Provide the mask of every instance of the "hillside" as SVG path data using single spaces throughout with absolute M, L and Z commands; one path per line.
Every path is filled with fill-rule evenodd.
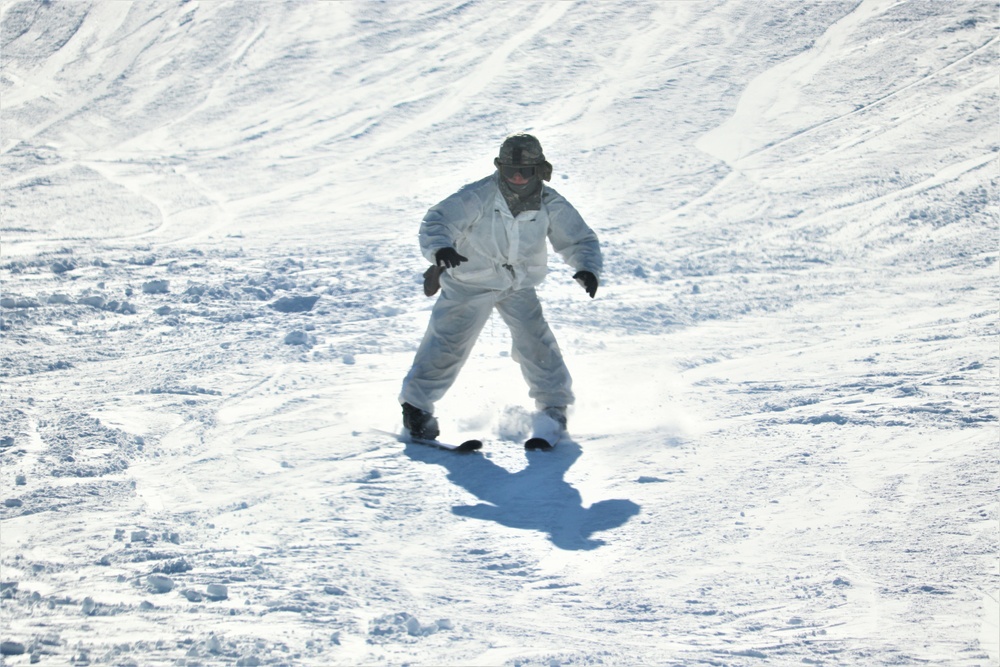
M 929 665 L 956 667 L 1000 665 L 1000 456 L 998 452 L 997 2 L 973 0 L 605 2 L 21 2 L 0 4 L 1 359 L 0 564 L 3 664 L 218 665 Z M 425 210 L 464 184 L 488 175 L 502 138 L 519 130 L 537 134 L 556 170 L 551 185 L 573 203 L 600 236 L 606 265 L 597 299 L 589 300 L 554 253 L 540 298 L 575 379 L 569 438 L 551 453 L 526 453 L 520 445 L 531 406 L 500 317 L 488 323 L 458 384 L 437 408 L 446 438 L 484 437 L 483 454 L 460 456 L 400 443 L 397 394 L 429 316 L 416 233 Z

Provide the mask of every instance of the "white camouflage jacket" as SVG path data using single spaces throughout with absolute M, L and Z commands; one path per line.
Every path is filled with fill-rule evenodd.
M 446 247 L 452 247 L 470 260 L 447 271 L 451 279 L 464 285 L 499 290 L 533 287 L 541 283 L 547 272 L 547 254 L 546 239 L 574 271 L 586 270 L 599 277 L 602 269 L 602 255 L 597 237 L 570 203 L 553 189 L 543 183 L 540 211 L 523 211 L 514 219 L 499 187 L 495 173 L 465 187 L 429 209 L 420 226 L 420 244 L 423 255 L 431 262 L 435 262 L 435 252 Z

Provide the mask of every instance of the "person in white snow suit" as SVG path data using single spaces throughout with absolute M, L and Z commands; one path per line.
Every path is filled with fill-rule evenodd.
M 440 294 L 434 306 L 427 329 L 400 393 L 404 426 L 414 439 L 435 439 L 440 434 L 433 408 L 452 386 L 495 307 L 512 332 L 512 357 L 519 365 L 537 407 L 565 429 L 567 407 L 574 402 L 571 379 L 555 339 L 545 319 L 535 288 L 547 276 L 547 241 L 574 271 L 574 278 L 593 299 L 598 289 L 603 260 L 598 238 L 571 204 L 547 184 L 553 172 L 538 140 L 530 134 L 514 134 L 505 139 L 494 162 L 496 172 L 464 187 L 428 210 L 422 221 L 419 236 L 422 254 L 435 265 L 425 274 L 425 294 L 434 295 L 440 283 Z

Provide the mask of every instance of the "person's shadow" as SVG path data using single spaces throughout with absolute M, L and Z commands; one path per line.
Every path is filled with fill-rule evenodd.
M 593 538 L 592 534 L 621 526 L 640 512 L 640 506 L 627 499 L 603 500 L 584 508 L 580 493 L 564 479 L 565 474 L 582 453 L 579 444 L 564 440 L 552 451 L 526 452 L 528 466 L 513 474 L 479 453 L 465 454 L 438 451 L 421 445 L 407 444 L 405 454 L 414 460 L 443 466 L 452 482 L 464 488 L 484 502 L 474 505 L 462 505 L 452 508 L 456 515 L 496 522 L 507 527 L 544 532 L 556 547 L 566 550 L 591 550 L 606 544 L 603 540 Z

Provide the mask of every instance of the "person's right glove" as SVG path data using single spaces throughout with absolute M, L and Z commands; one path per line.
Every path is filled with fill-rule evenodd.
M 595 298 L 599 283 L 597 277 L 590 271 L 583 270 L 577 272 L 573 277 L 587 292 L 591 298 Z
M 435 253 L 435 257 L 436 265 L 445 269 L 457 267 L 463 262 L 468 261 L 468 258 L 461 255 L 452 247 L 447 247 L 439 250 Z

